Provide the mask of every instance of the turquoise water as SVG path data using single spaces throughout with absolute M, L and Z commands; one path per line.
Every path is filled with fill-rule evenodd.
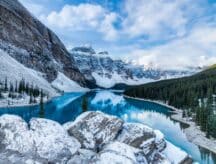
M 88 110 L 97 110 L 113 115 L 117 116 L 128 122 L 138 122 L 146 124 L 155 129 L 157 129 L 163 132 L 166 139 L 175 145 L 179 147 L 191 155 L 194 160 L 200 163 L 207 164 L 211 164 L 216 163 L 216 156 L 212 154 L 208 151 L 204 149 L 200 148 L 193 144 L 187 141 L 187 139 L 184 133 L 184 129 L 185 125 L 183 125 L 170 119 L 171 114 L 168 108 L 157 104 L 143 101 L 129 99 L 125 99 L 120 93 L 114 93 L 110 91 L 99 91 L 97 92 L 91 92 L 86 94 L 88 105 Z M 32 117 L 43 117 L 57 121 L 62 124 L 69 121 L 73 120 L 79 115 L 83 112 L 82 105 L 83 93 L 68 93 L 60 97 L 55 98 L 49 102 L 45 104 L 45 111 L 41 112 L 39 106 L 30 106 L 10 108 L 0 108 L 0 115 L 7 113 L 12 114 L 16 114 L 20 116 L 28 122 Z

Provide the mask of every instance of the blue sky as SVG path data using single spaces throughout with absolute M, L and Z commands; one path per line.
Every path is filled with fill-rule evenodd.
M 89 44 L 98 51 L 107 50 L 113 58 L 119 58 L 132 61 L 137 64 L 145 65 L 146 66 L 150 64 L 160 68 L 181 69 L 190 66 L 201 66 L 216 63 L 216 0 L 20 0 L 23 5 L 31 11 L 34 15 L 55 32 L 65 44 L 68 49 L 85 44 Z

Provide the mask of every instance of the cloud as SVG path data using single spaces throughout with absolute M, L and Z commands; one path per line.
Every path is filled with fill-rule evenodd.
M 160 46 L 153 47 L 149 49 L 137 49 L 131 52 L 130 56 L 131 60 L 135 58 L 134 62 L 141 65 L 148 65 L 153 63 L 157 67 L 163 69 L 183 69 L 187 67 L 194 66 L 203 66 L 210 65 L 216 63 L 216 51 L 215 53 L 216 45 L 216 29 L 214 25 L 205 25 L 201 27 L 199 26 L 194 27 L 194 28 L 189 35 L 183 38 L 172 41 Z
M 137 37 L 145 35 L 150 40 L 164 39 L 163 38 L 167 39 L 178 36 L 177 37 L 185 35 L 186 31 L 186 26 L 191 19 L 195 15 L 199 16 L 199 13 L 201 9 L 199 5 L 199 0 L 195 1 L 198 3 L 195 3 L 190 0 L 141 0 L 137 1 L 131 0 L 126 0 L 124 6 L 126 16 L 122 23 L 124 32 L 131 37 Z
M 104 34 L 104 38 L 107 40 L 111 40 L 115 38 L 117 33 L 113 25 L 113 24 L 117 19 L 117 14 L 112 12 L 108 12 L 106 9 L 99 5 L 95 5 L 86 3 L 85 4 L 73 5 L 65 5 L 59 12 L 55 11 L 51 12 L 45 19 L 44 22 L 46 21 L 49 26 L 53 27 L 57 27 L 65 30 L 76 31 L 90 31 L 92 30 L 100 32 Z

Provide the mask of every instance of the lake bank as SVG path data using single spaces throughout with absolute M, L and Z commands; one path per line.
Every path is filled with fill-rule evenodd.
M 206 137 L 205 133 L 201 131 L 199 126 L 198 126 L 192 121 L 191 121 L 187 118 L 182 118 L 182 111 L 178 111 L 177 113 L 172 115 L 171 117 L 173 120 L 178 121 L 185 124 L 189 125 L 189 127 L 185 129 L 184 130 L 185 133 L 189 141 L 193 143 L 210 151 L 216 154 L 216 140 L 212 138 L 210 138 L 210 139 Z
M 191 121 L 187 118 L 182 118 L 182 110 L 180 110 L 174 107 L 163 103 L 163 102 L 146 99 L 138 98 L 131 97 L 126 95 L 122 95 L 126 98 L 133 99 L 137 100 L 150 102 L 159 104 L 160 105 L 164 106 L 171 109 L 173 114 L 171 115 L 171 119 L 175 121 L 177 121 L 184 124 L 188 125 L 188 128 L 185 128 L 184 131 L 188 140 L 193 143 L 212 152 L 212 153 L 216 154 L 216 140 L 214 139 L 208 139 L 205 135 L 205 133 L 200 130 L 198 126 L 192 121 Z

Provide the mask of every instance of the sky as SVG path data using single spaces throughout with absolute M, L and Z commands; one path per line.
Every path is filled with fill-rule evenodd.
M 216 0 L 20 0 L 21 3 L 36 17 L 57 34 L 69 50 L 75 46 L 90 45 L 97 51 L 108 51 L 111 57 L 128 61 L 131 61 L 136 64 L 147 66 L 152 65 L 158 68 L 165 69 L 184 69 L 189 67 L 204 66 L 216 63 Z

